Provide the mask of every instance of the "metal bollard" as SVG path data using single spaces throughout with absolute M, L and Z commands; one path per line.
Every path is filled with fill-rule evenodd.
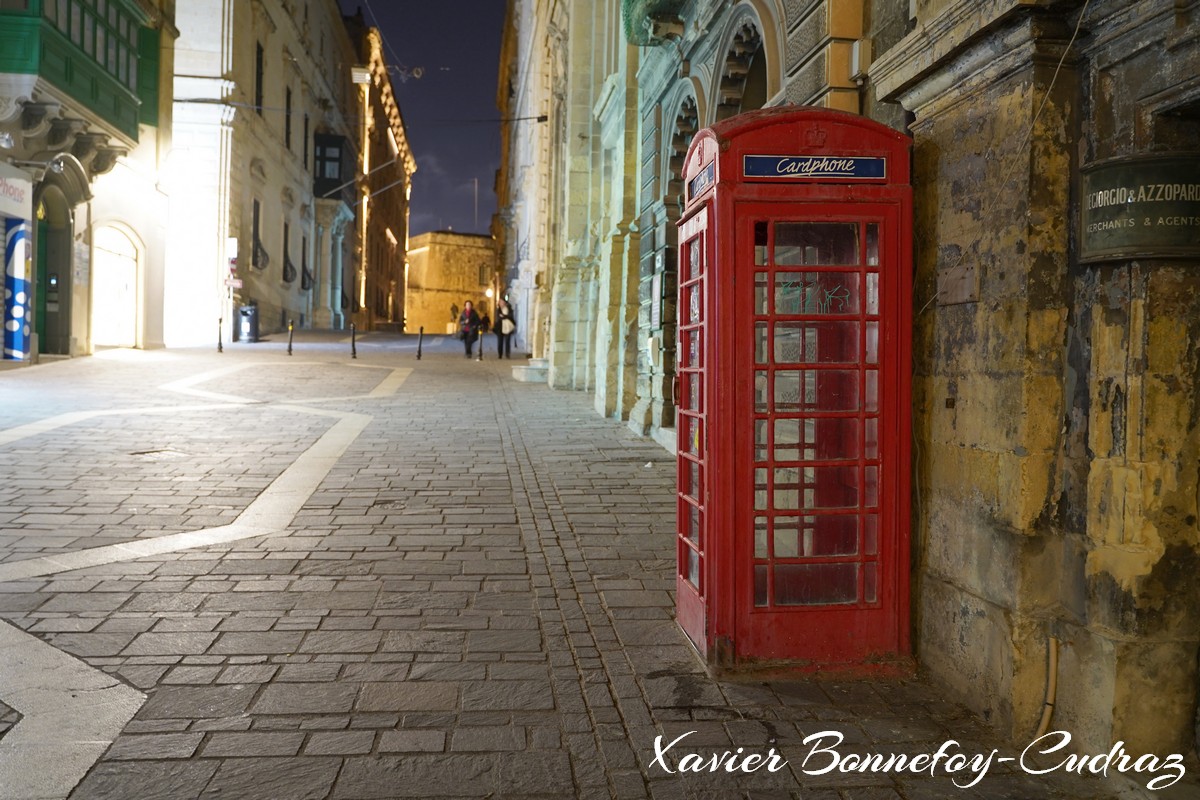
M 223 351 L 222 331 L 223 327 L 223 318 L 219 318 L 218 323 L 218 353 L 222 353 Z
M 356 325 L 352 322 L 350 327 L 351 331 L 351 346 L 352 358 L 355 359 L 357 358 L 356 346 Z
M 294 322 L 291 320 L 289 320 L 288 325 L 288 346 L 287 353 L 290 357 L 293 352 L 293 336 Z
M 417 360 L 421 360 L 422 356 L 423 334 L 423 325 L 419 329 L 418 343 L 417 356 Z
M 478 336 L 478 350 L 477 361 L 483 361 L 484 359 L 483 355 L 484 349 L 484 334 L 481 330 Z

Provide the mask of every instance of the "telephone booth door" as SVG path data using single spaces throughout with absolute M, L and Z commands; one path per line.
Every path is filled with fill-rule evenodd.
M 783 661 L 802 666 L 868 671 L 908 665 L 909 635 L 908 561 L 911 358 L 911 202 L 907 137 L 860 117 L 823 109 L 768 109 L 729 119 L 696 135 L 685 166 L 686 204 L 680 224 L 677 374 L 678 441 L 677 620 L 706 660 L 724 666 Z
M 747 596 L 736 604 L 735 639 L 739 651 L 763 659 L 801 658 L 823 663 L 852 663 L 896 653 L 907 634 L 906 597 L 907 549 L 898 538 L 907 528 L 908 503 L 901 491 L 907 469 L 907 420 L 901 420 L 897 395 L 909 391 L 905 338 L 897 205 L 826 203 L 807 205 L 746 204 L 738 206 L 738 259 L 753 269 L 753 290 L 746 293 L 745 313 L 735 315 L 735 384 L 752 394 L 752 413 L 734 416 L 734 437 L 751 457 L 739 476 L 747 503 L 736 505 L 735 582 Z
M 708 214 L 706 208 L 681 228 L 678 279 L 678 344 L 676 356 L 677 381 L 676 404 L 678 410 L 677 429 L 678 481 L 677 512 L 677 621 L 694 643 L 706 642 L 707 618 L 707 598 L 709 591 L 709 522 L 706 516 L 708 443 L 707 439 L 706 366 L 709 361 L 708 300 L 707 274 L 709 261 Z

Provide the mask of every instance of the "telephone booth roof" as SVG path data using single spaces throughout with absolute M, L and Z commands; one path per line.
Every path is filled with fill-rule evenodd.
M 726 119 L 698 132 L 690 145 L 683 172 L 687 207 L 704 197 L 715 184 L 757 185 L 769 192 L 768 185 L 804 183 L 842 187 L 858 185 L 860 196 L 864 185 L 908 186 L 910 137 L 880 123 L 855 114 L 812 106 L 781 106 L 753 111 Z

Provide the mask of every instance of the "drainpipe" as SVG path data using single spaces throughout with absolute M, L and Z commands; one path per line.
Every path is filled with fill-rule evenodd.
M 1035 735 L 1035 739 L 1044 735 L 1049 729 L 1055 706 L 1057 686 L 1057 678 L 1059 655 L 1059 641 L 1053 637 L 1049 637 L 1047 642 L 1048 648 L 1048 656 L 1046 686 L 1041 719 Z

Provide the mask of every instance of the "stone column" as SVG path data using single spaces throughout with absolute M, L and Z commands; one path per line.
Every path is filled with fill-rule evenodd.
M 639 320 L 640 312 L 639 291 L 641 270 L 639 257 L 640 235 L 635 225 L 621 225 L 618 236 L 614 243 L 614 265 L 621 282 L 620 288 L 616 348 L 613 354 L 618 381 L 618 393 L 616 399 L 616 414 L 621 419 L 628 419 L 637 401 L 637 389 L 639 346 Z
M 330 287 L 331 258 L 329 256 L 329 229 L 327 225 L 317 224 L 314 245 L 314 285 L 312 295 L 317 308 L 314 312 L 314 324 L 320 327 L 327 328 L 332 326 L 332 299 Z
M 551 387 L 561 389 L 579 389 L 579 370 L 582 349 L 586 348 L 587 342 L 578 339 L 578 331 L 583 311 L 580 307 L 580 259 L 575 256 L 568 256 L 560 267 L 556 276 L 551 307 L 551 345 L 549 349 L 549 374 L 548 381 Z
M 344 247 L 344 225 L 334 227 L 332 237 L 332 258 L 330 287 L 332 316 L 331 326 L 335 329 L 342 329 L 345 323 L 344 314 L 341 303 L 343 293 Z
M 311 294 L 314 302 L 313 323 L 316 328 L 333 328 L 333 312 L 330 277 L 332 253 L 327 243 L 332 221 L 332 212 L 319 200 L 313 250 L 314 284 Z

